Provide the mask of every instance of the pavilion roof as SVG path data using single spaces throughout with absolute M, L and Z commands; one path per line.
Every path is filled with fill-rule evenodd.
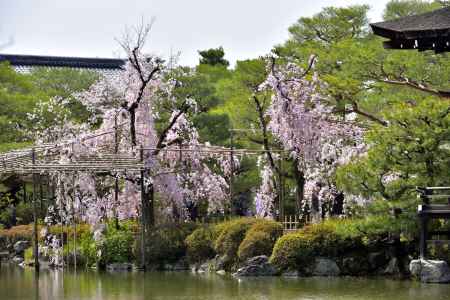
M 125 60 L 121 59 L 105 58 L 70 57 L 49 56 L 27 55 L 5 54 L 0 54 L 0 62 L 8 61 L 12 66 L 20 68 L 35 67 L 64 67 L 69 68 L 84 69 L 105 70 L 110 71 L 121 70 L 125 64 Z
M 385 45 L 386 48 L 401 49 L 435 50 L 437 52 L 443 52 L 450 51 L 450 7 L 444 7 L 444 8 L 417 15 L 404 17 L 393 20 L 371 24 L 373 32 L 377 35 L 390 39 Z

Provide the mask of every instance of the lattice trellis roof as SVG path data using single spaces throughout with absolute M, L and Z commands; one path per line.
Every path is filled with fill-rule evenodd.
M 139 171 L 144 169 L 144 163 L 139 159 L 131 155 L 120 153 L 116 154 L 105 151 L 99 151 L 94 154 L 70 155 L 67 157 L 60 155 L 64 145 L 52 144 L 48 144 L 35 147 L 8 152 L 0 155 L 0 174 L 15 173 L 13 174 L 44 173 L 48 173 L 61 171 L 66 172 L 93 172 L 97 173 L 106 172 Z

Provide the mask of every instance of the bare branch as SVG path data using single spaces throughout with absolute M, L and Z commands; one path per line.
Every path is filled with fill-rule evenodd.
M 403 78 L 395 80 L 387 78 L 380 80 L 384 83 L 395 85 L 405 86 L 424 92 L 434 95 L 438 97 L 446 100 L 450 100 L 450 91 L 447 91 L 436 89 L 427 85 L 428 84 L 420 83 L 416 82 L 408 79 L 409 78 Z
M 180 116 L 185 113 L 186 113 L 190 106 L 185 103 L 178 113 L 174 116 L 169 124 L 164 129 L 159 137 L 156 147 L 152 154 L 155 155 L 159 153 L 161 149 L 165 148 L 168 145 L 164 144 L 164 143 L 168 133 L 172 128 L 175 124 Z

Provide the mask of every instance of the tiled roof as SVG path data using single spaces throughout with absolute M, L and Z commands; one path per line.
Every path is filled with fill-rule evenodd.
M 125 63 L 125 60 L 121 59 L 101 58 L 68 57 L 48 56 L 26 55 L 0 54 L 0 62 L 5 61 L 9 61 L 12 66 L 19 67 L 33 67 L 37 66 L 44 67 L 61 67 L 85 69 L 117 70 L 121 70 Z
M 419 15 L 410 16 L 388 21 L 370 24 L 375 34 L 388 38 L 401 38 L 412 39 L 430 37 L 435 37 L 444 35 L 449 36 L 450 34 L 450 7 L 447 7 Z
M 400 18 L 393 20 L 371 24 L 372 29 L 375 34 L 390 39 L 390 41 L 385 43 L 386 48 L 406 49 L 433 50 L 437 52 L 443 52 L 450 51 L 450 6 L 433 11 L 417 15 Z

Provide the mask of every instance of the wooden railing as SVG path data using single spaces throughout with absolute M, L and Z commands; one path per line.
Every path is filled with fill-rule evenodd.
M 284 234 L 296 231 L 298 230 L 305 225 L 310 223 L 309 217 L 306 221 L 302 220 L 301 220 L 300 216 L 296 215 L 290 215 L 288 216 L 284 216 L 284 218 L 281 222 L 283 225 L 283 230 Z
M 420 233 L 420 254 L 421 258 L 425 258 L 427 254 L 427 247 L 428 243 L 436 245 L 437 244 L 450 244 L 450 231 L 428 231 L 428 223 L 430 219 L 439 219 L 450 220 L 450 187 L 427 187 L 425 188 L 417 188 L 419 196 L 422 200 L 422 204 L 418 206 L 418 216 L 421 224 Z M 431 203 L 431 201 L 435 201 L 441 199 L 441 203 Z M 447 237 L 447 239 L 441 239 L 442 236 Z M 437 239 L 433 238 L 437 236 Z

